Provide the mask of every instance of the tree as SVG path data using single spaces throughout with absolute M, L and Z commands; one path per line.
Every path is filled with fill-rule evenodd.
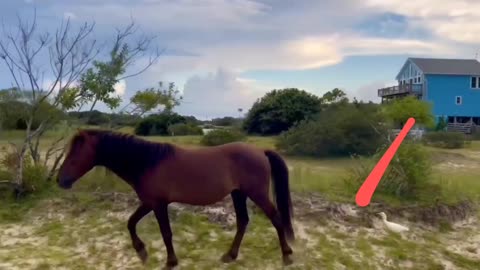
M 326 108 L 324 111 L 313 119 L 303 121 L 298 125 L 292 128 L 279 136 L 277 143 L 277 148 L 288 154 L 322 157 L 331 156 L 346 156 L 354 154 L 363 155 L 373 154 L 384 142 L 386 133 L 385 128 L 380 124 L 382 121 L 382 115 L 376 110 L 371 107 L 359 107 L 354 104 L 347 103 L 342 106 L 334 106 Z
M 159 114 L 153 114 L 146 117 L 139 122 L 135 128 L 135 134 L 143 136 L 162 135 L 170 135 L 169 131 L 169 127 L 173 125 L 183 123 L 184 125 L 188 121 L 182 116 L 175 113 L 164 112 Z
M 321 99 L 316 96 L 305 91 L 294 88 L 288 88 L 281 90 L 272 90 L 259 100 L 257 100 L 247 114 L 243 127 L 248 133 L 267 135 L 275 135 L 287 130 L 297 123 L 314 115 L 320 112 L 321 106 Z
M 416 123 L 430 128 L 434 126 L 434 117 L 432 113 L 431 104 L 424 101 L 420 100 L 413 96 L 397 99 L 390 103 L 384 104 L 384 112 L 387 118 L 392 122 L 394 126 L 400 127 L 403 126 L 410 117 L 414 118 Z
M 173 82 L 169 83 L 167 89 L 163 89 L 163 82 L 159 82 L 159 88 L 148 88 L 142 91 L 137 91 L 135 95 L 130 99 L 130 103 L 125 106 L 121 111 L 126 111 L 130 114 L 141 116 L 156 109 L 161 109 L 158 107 L 162 106 L 163 111 L 168 113 L 172 112 L 173 108 L 179 104 L 183 98 L 182 96 L 178 96 L 179 92 L 176 88 Z
M 212 125 L 217 126 L 234 126 L 241 122 L 241 119 L 227 116 L 228 117 L 216 118 L 215 118 L 210 121 Z
M 128 75 L 124 75 L 127 68 L 133 64 L 134 60 L 147 54 L 149 46 L 153 38 L 143 37 L 133 42 L 128 41 L 128 37 L 135 35 L 136 29 L 133 22 L 123 30 L 118 30 L 106 60 L 100 60 L 100 50 L 93 38 L 94 24 L 84 23 L 77 29 L 73 28 L 69 20 L 63 21 L 53 36 L 49 32 L 39 33 L 35 12 L 31 23 L 25 22 L 19 18 L 16 29 L 11 31 L 4 28 L 4 32 L 0 39 L 0 58 L 10 72 L 16 95 L 22 98 L 28 105 L 25 118 L 26 130 L 23 140 L 17 144 L 12 144 L 18 158 L 17 166 L 13 183 L 17 192 L 22 188 L 22 182 L 23 162 L 26 154 L 29 149 L 36 165 L 40 163 L 39 143 L 43 134 L 55 125 L 55 110 L 65 111 L 71 109 L 79 109 L 86 104 L 92 102 L 91 111 L 98 102 L 103 102 L 113 109 L 119 105 L 119 98 L 111 95 L 114 91 L 113 87 L 120 79 L 138 75 L 144 71 L 156 61 L 161 54 L 157 51 L 150 57 L 145 66 L 138 71 Z M 46 166 L 50 157 L 55 156 L 55 160 L 48 177 L 53 175 L 65 151 L 66 137 L 67 131 L 55 141 L 44 155 L 43 165 Z M 36 115 L 47 107 L 46 117 L 42 119 L 37 128 L 33 125 Z M 47 88 L 43 87 L 43 78 L 50 78 L 54 80 Z
M 348 98 L 346 97 L 346 93 L 342 90 L 338 88 L 334 88 L 333 90 L 327 92 L 322 96 L 321 100 L 323 104 L 342 103 L 346 103 L 348 102 Z
M 83 99 L 82 105 L 87 102 L 91 103 L 90 112 L 98 102 L 103 102 L 111 109 L 115 109 L 120 105 L 121 99 L 118 95 L 114 95 L 115 91 L 114 86 L 123 79 L 140 74 L 142 71 L 128 75 L 124 75 L 126 68 L 134 63 L 136 58 L 143 56 L 147 51 L 153 39 L 146 37 L 141 38 L 138 42 L 132 45 L 127 42 L 127 39 L 137 31 L 133 22 L 123 30 L 117 30 L 116 37 L 109 55 L 108 61 L 93 61 L 93 66 L 83 73 L 80 79 L 80 92 Z M 143 71 L 150 67 L 158 58 L 158 53 L 152 58 L 151 58 Z

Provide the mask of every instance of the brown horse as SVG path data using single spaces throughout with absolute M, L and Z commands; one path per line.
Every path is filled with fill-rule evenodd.
M 289 188 L 288 169 L 283 159 L 276 153 L 270 150 L 261 150 L 244 143 L 232 143 L 219 146 L 197 149 L 186 149 L 171 144 L 151 142 L 129 135 L 97 130 L 84 130 L 78 132 L 72 139 L 69 151 L 60 169 L 57 180 L 60 187 L 68 189 L 81 177 L 97 165 L 106 167 L 128 183 L 135 190 L 141 204 L 128 220 L 128 228 L 133 246 L 143 263 L 147 260 L 147 254 L 144 244 L 136 232 L 136 225 L 143 217 L 153 210 L 159 226 L 167 252 L 166 268 L 177 266 L 178 262 L 172 243 L 172 235 L 168 213 L 168 205 L 173 202 L 205 206 L 219 201 L 230 194 L 235 208 L 237 224 L 237 231 L 230 248 L 222 257 L 222 262 L 230 262 L 235 260 L 249 220 L 246 202 L 248 197 L 262 210 L 271 221 L 277 232 L 285 265 L 292 263 L 290 256 L 293 252 L 286 240 L 294 241 L 294 233 L 291 220 L 293 215 Z M 278 209 L 274 205 L 269 198 L 270 174 L 273 178 L 273 189 Z

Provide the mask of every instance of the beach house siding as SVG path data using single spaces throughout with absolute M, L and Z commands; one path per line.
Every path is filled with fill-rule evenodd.
M 444 116 L 445 117 L 480 117 L 480 91 L 478 77 L 465 75 L 425 75 L 426 78 L 425 83 L 426 92 L 424 98 L 424 100 L 431 102 L 433 107 L 433 114 L 438 117 Z M 472 83 L 472 78 L 477 82 Z

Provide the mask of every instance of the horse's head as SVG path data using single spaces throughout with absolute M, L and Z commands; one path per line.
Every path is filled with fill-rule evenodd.
M 71 188 L 75 181 L 76 181 L 93 168 L 95 164 L 96 146 L 99 140 L 94 136 L 84 131 L 80 131 L 72 138 L 70 145 L 70 149 L 63 162 L 59 171 L 57 181 L 60 187 L 67 189 Z

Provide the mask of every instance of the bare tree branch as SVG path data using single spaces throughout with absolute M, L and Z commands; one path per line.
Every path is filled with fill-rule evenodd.
M 162 50 L 161 52 L 157 50 L 155 56 L 149 58 L 149 59 L 146 65 L 140 70 L 132 74 L 127 75 L 120 78 L 119 80 L 123 80 L 128 78 L 137 76 L 143 73 L 147 70 L 153 65 L 157 62 L 161 55 L 165 50 Z
M 109 96 L 113 88 L 112 83 L 141 74 L 154 64 L 159 59 L 161 52 L 157 50 L 154 54 L 146 58 L 148 62 L 137 71 L 127 75 L 122 76 L 127 68 L 134 65 L 136 60 L 145 57 L 156 37 L 142 37 L 133 42 L 129 39 L 138 32 L 138 28 L 133 21 L 123 29 L 116 29 L 116 34 L 111 52 L 111 62 L 103 63 L 95 60 L 101 52 L 96 40 L 91 38 L 95 27 L 95 23 L 85 23 L 74 29 L 70 19 L 62 20 L 60 25 L 55 32 L 39 33 L 36 9 L 32 20 L 25 21 L 19 15 L 16 29 L 8 29 L 3 23 L 3 35 L 0 35 L 0 58 L 5 64 L 11 75 L 16 86 L 16 91 L 23 96 L 23 101 L 28 100 L 29 109 L 25 117 L 26 127 L 25 137 L 21 143 L 14 148 L 19 158 L 14 183 L 21 184 L 23 160 L 25 154 L 29 149 L 35 162 L 39 163 L 41 159 L 40 148 L 40 140 L 47 130 L 51 129 L 55 123 L 55 114 L 47 110 L 46 115 L 42 117 L 37 127 L 33 125 L 36 114 L 43 111 L 44 106 L 50 106 L 55 110 L 63 111 L 76 108 L 80 109 L 94 97 L 100 102 L 108 102 L 112 107 L 119 106 L 119 100 L 114 97 Z M 106 92 L 100 91 L 103 99 L 99 99 L 95 96 L 96 92 L 84 87 L 77 87 L 75 83 L 81 83 L 84 75 L 89 73 L 97 64 L 113 74 L 104 85 L 100 85 L 100 89 L 108 88 Z M 44 166 L 55 155 L 53 167 L 49 174 L 52 176 L 65 153 L 65 139 L 67 135 L 63 134 L 50 145 L 45 154 Z M 52 81 L 50 85 L 44 86 L 45 78 Z M 95 104 L 90 109 L 94 109 Z

